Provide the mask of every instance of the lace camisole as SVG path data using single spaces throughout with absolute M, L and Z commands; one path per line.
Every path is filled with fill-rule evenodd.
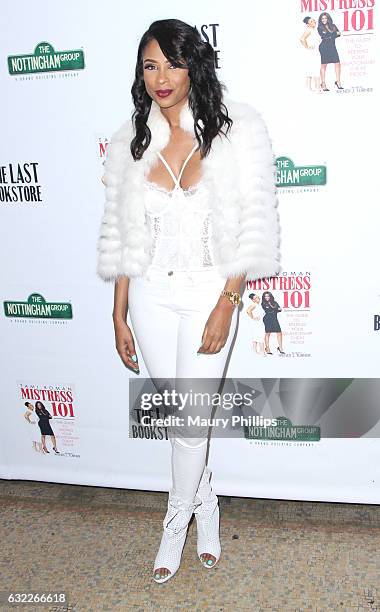
M 158 151 L 158 155 L 174 181 L 175 187 L 169 191 L 152 182 L 144 180 L 144 194 L 145 214 L 152 237 L 151 258 L 151 264 L 171 270 L 199 270 L 215 265 L 211 241 L 212 230 L 211 223 L 211 208 L 209 204 L 209 193 L 202 181 L 193 187 L 184 190 L 179 184 L 185 167 L 190 158 L 197 148 L 197 143 L 184 162 L 178 178 L 174 174 L 164 157 Z

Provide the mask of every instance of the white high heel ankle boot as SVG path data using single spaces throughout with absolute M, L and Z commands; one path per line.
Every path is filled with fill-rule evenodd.
M 214 567 L 220 558 L 221 550 L 221 546 L 219 536 L 219 510 L 218 499 L 211 486 L 210 482 L 211 470 L 206 466 L 201 479 L 196 496 L 202 503 L 195 508 L 194 513 L 196 518 L 197 528 L 197 554 L 203 566 L 209 569 Z M 207 553 L 217 558 L 215 562 L 211 564 L 202 560 L 201 555 Z
M 196 507 L 200 506 L 201 502 L 196 496 L 193 503 L 184 502 L 181 498 L 173 494 L 172 487 L 169 492 L 168 507 L 163 523 L 164 529 L 159 549 L 154 564 L 154 570 L 153 579 L 158 583 L 162 583 L 172 578 L 179 568 L 183 549 L 187 534 L 189 522 Z M 156 578 L 157 569 L 166 567 L 170 572 L 168 575 L 161 578 Z

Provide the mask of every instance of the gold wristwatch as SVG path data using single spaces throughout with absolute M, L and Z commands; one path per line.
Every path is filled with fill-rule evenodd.
M 224 289 L 221 293 L 222 296 L 226 296 L 230 301 L 233 305 L 237 306 L 240 304 L 241 300 L 241 296 L 238 292 L 234 292 L 225 290 Z

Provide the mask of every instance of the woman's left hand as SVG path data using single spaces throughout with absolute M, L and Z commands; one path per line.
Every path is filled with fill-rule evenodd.
M 213 354 L 219 352 L 226 343 L 229 333 L 232 315 L 235 306 L 226 300 L 225 303 L 216 305 L 211 312 L 209 317 L 206 323 L 202 337 L 202 343 L 197 353 Z

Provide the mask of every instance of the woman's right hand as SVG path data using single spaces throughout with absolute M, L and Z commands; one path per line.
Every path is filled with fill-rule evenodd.
M 115 343 L 117 351 L 125 366 L 137 373 L 139 373 L 139 368 L 137 356 L 135 349 L 135 345 L 132 333 L 127 323 L 123 321 L 114 321 Z M 131 358 L 134 357 L 136 361 Z

